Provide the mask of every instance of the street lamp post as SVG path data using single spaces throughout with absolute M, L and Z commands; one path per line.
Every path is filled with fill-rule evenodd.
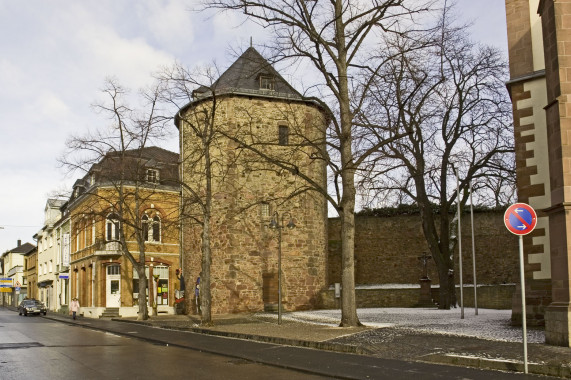
M 281 292 L 282 288 L 282 275 L 281 267 L 282 245 L 282 230 L 285 226 L 285 228 L 292 229 L 296 227 L 293 221 L 294 220 L 290 212 L 282 213 L 281 218 L 277 211 L 275 211 L 272 217 L 269 227 L 278 231 L 278 324 L 281 325 L 282 321 L 282 296 Z M 286 214 L 290 216 L 288 224 L 284 226 L 284 217 Z M 278 220 L 280 221 L 278 224 Z

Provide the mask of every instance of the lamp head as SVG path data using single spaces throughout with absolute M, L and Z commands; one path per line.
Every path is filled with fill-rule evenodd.
M 295 222 L 294 224 L 293 219 L 291 216 L 290 219 L 286 227 L 289 229 L 292 229 L 296 227 Z

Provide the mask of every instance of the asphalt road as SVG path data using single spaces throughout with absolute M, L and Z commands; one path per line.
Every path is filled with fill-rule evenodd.
M 60 317 L 50 320 L 40 316 L 19 317 L 16 312 L 0 308 L 0 379 L 62 379 L 66 378 L 95 379 L 273 379 L 344 379 L 439 380 L 456 379 L 460 380 L 525 379 L 546 378 L 537 376 L 389 359 L 295 347 L 150 327 L 145 325 L 86 318 L 74 324 L 68 319 Z
M 140 340 L 52 321 L 38 316 L 23 317 L 11 311 L 0 309 L 0 380 L 53 379 L 211 379 L 322 379 L 327 378 L 285 369 L 272 367 L 245 360 L 195 351 L 182 348 L 149 343 Z

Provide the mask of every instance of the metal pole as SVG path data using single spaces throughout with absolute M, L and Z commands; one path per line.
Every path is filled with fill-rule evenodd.
M 462 256 L 461 233 L 461 215 L 460 208 L 461 208 L 460 204 L 459 181 L 459 176 L 457 171 L 455 170 L 456 174 L 457 184 L 457 202 L 458 224 L 458 236 L 459 258 L 459 268 L 460 290 L 460 295 L 461 315 L 461 319 L 464 319 L 464 313 L 463 292 L 463 286 L 462 263 Z
M 282 252 L 281 248 L 282 244 L 282 235 L 283 221 L 284 220 L 280 220 L 280 224 L 278 227 L 278 325 L 282 325 L 282 295 L 281 293 L 282 289 L 281 266 L 281 260 Z M 281 218 L 283 219 L 283 214 Z
M 527 375 L 528 371 L 527 350 L 527 342 L 526 319 L 526 306 L 525 289 L 524 266 L 523 241 L 523 237 L 521 234 L 519 237 L 519 248 L 520 270 L 521 293 L 522 313 L 522 321 L 523 343 L 524 367 L 524 371 Z
M 470 181 L 470 193 L 471 215 L 471 223 L 472 243 L 473 275 L 474 297 L 475 315 L 478 315 L 477 296 L 477 290 L 476 269 L 475 246 L 474 223 L 473 208 L 472 185 Z

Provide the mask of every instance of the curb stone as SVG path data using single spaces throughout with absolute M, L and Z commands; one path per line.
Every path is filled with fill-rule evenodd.
M 487 369 L 512 372 L 524 373 L 524 363 L 520 361 L 492 359 L 470 356 L 466 356 L 455 354 L 431 354 L 420 358 L 420 361 L 431 363 L 446 364 L 465 367 L 473 367 L 481 369 Z M 549 376 L 553 376 L 563 378 L 571 378 L 571 367 L 563 365 L 558 366 L 546 364 L 532 363 L 528 363 L 528 373 Z
M 118 322 L 139 324 L 173 330 L 185 331 L 209 335 L 240 339 L 251 340 L 260 342 L 317 349 L 345 353 L 350 353 L 362 355 L 369 355 L 373 352 L 365 348 L 357 346 L 325 342 L 319 342 L 295 339 L 291 339 L 251 334 L 217 331 L 203 328 L 189 327 L 163 326 L 157 326 L 152 323 L 119 319 L 111 319 L 114 321 Z

